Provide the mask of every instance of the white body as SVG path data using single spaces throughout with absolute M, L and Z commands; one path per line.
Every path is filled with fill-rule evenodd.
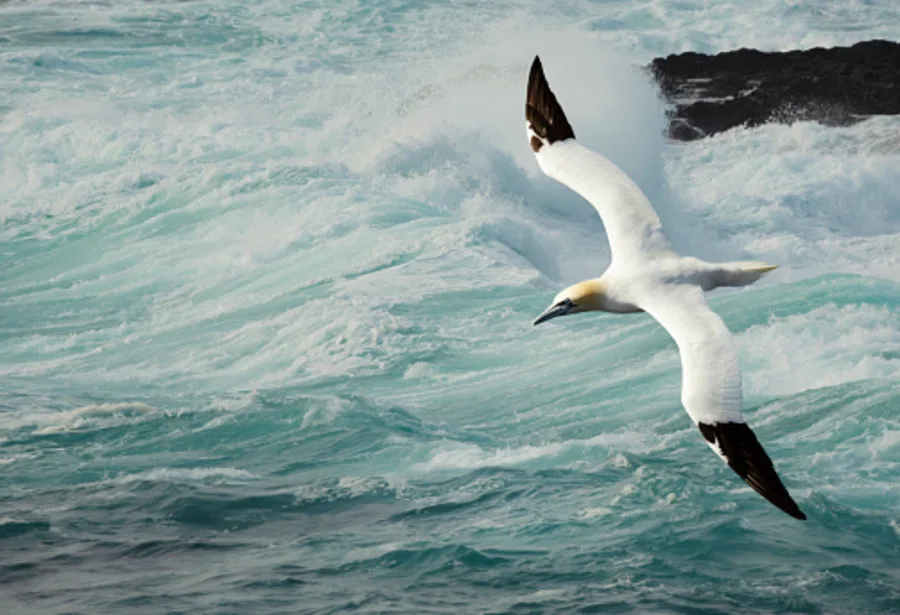
M 674 252 L 650 203 L 633 181 L 605 157 L 582 146 L 574 138 L 551 144 L 545 143 L 536 154 L 540 166 L 547 175 L 565 184 L 586 198 L 597 210 L 605 225 L 611 248 L 612 263 L 598 281 L 603 290 L 601 309 L 612 312 L 646 311 L 669 331 L 678 346 L 683 366 L 682 402 L 693 423 L 742 422 L 741 374 L 737 354 L 730 333 L 722 320 L 707 305 L 702 291 L 726 285 L 735 286 L 751 283 L 772 267 L 756 262 L 713 264 L 691 257 L 683 257 Z M 529 138 L 537 135 L 529 128 Z

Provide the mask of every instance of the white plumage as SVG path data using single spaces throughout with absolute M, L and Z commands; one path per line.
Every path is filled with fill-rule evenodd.
M 647 198 L 629 177 L 605 157 L 583 146 L 572 138 L 539 149 L 536 155 L 539 164 L 544 173 L 569 187 L 589 201 L 599 213 L 606 228 L 614 264 L 620 261 L 643 261 L 649 258 L 673 255 L 659 219 Z M 527 129 L 530 136 L 540 139 L 529 125 Z
M 698 286 L 660 284 L 653 291 L 649 291 L 638 299 L 637 305 L 653 317 L 671 334 L 679 349 L 683 373 L 683 385 L 681 401 L 694 423 L 742 422 L 742 381 L 738 358 L 731 334 L 720 317 L 709 308 L 702 291 Z
M 741 371 L 733 339 L 723 320 L 709 308 L 703 292 L 721 286 L 744 286 L 776 267 L 755 261 L 712 263 L 674 253 L 651 203 L 632 180 L 605 157 L 579 144 L 562 109 L 548 85 L 539 58 L 535 59 L 530 72 L 526 106 L 527 136 L 542 171 L 586 198 L 601 216 L 608 236 L 612 256 L 610 266 L 601 277 L 576 284 L 560 292 L 535 324 L 560 316 L 595 310 L 621 313 L 643 311 L 658 321 L 672 336 L 678 347 L 683 370 L 682 404 L 708 444 L 742 478 L 761 495 L 795 518 L 806 519 L 782 484 L 769 458 L 742 417 Z

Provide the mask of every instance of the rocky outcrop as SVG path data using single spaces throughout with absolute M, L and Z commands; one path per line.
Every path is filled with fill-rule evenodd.
M 669 137 L 679 140 L 694 140 L 741 125 L 754 126 L 770 122 L 788 123 L 801 120 L 813 120 L 829 125 L 849 125 L 872 115 L 900 114 L 900 44 L 883 40 L 871 40 L 848 47 L 822 48 L 784 52 L 761 52 L 750 48 L 710 55 L 687 52 L 653 60 L 650 69 L 668 100 L 674 105 L 669 123 Z

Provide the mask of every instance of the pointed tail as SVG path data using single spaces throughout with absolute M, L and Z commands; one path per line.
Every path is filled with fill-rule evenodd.
M 703 284 L 704 290 L 710 290 L 722 286 L 736 287 L 750 285 L 757 281 L 765 274 L 777 268 L 778 266 L 759 261 L 736 261 L 723 263 L 712 263 Z

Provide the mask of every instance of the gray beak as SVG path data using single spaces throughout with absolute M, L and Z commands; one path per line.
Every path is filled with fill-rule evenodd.
M 574 306 L 571 300 L 566 299 L 552 306 L 545 311 L 534 321 L 533 325 L 537 325 L 554 318 L 568 314 Z

